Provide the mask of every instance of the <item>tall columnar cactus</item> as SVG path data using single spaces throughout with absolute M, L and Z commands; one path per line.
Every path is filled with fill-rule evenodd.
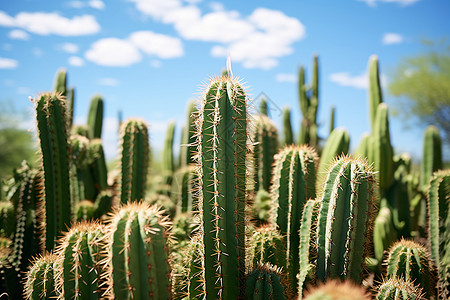
M 95 197 L 102 191 L 108 188 L 107 178 L 108 174 L 105 157 L 104 150 L 101 139 L 94 139 L 90 141 L 88 148 L 88 154 L 90 157 L 90 166 L 89 168 L 93 178 L 96 192 Z
M 312 288 L 306 292 L 305 300 L 367 300 L 372 299 L 369 294 L 364 288 L 359 286 L 348 280 L 341 282 L 337 280 L 330 280 L 323 284 L 318 285 L 317 287 Z
M 254 144 L 253 156 L 254 170 L 254 190 L 257 191 L 262 189 L 269 191 L 271 183 L 272 167 L 274 160 L 274 156 L 278 151 L 278 133 L 275 124 L 265 115 L 261 114 L 255 117 L 254 130 L 252 134 L 252 141 Z
M 186 212 L 190 212 L 193 210 L 195 197 L 197 191 L 198 181 L 195 170 L 195 166 L 185 166 L 177 171 L 174 178 L 172 196 L 176 197 L 177 209 L 177 213 Z
M 353 154 L 355 157 L 368 158 L 369 147 L 370 135 L 369 133 L 365 132 L 361 138 L 358 147 Z
M 450 170 L 449 170 L 435 172 L 431 178 L 427 195 L 427 201 L 428 215 L 427 222 L 428 236 L 430 243 L 431 257 L 438 267 L 439 273 L 439 291 L 443 298 L 450 298 L 450 211 L 449 207 L 450 193 Z
M 384 255 L 384 251 L 388 249 L 391 245 L 397 238 L 397 233 L 394 227 L 392 212 L 389 208 L 385 206 L 380 209 L 378 214 L 374 222 L 373 236 L 374 252 L 375 257 L 379 263 L 381 263 Z
M 104 106 L 102 97 L 99 95 L 95 95 L 92 99 L 90 105 L 90 106 L 87 123 L 89 127 L 89 135 L 91 139 L 97 138 L 101 138 L 102 129 L 103 121 L 103 106 Z
M 439 131 L 435 126 L 431 125 L 427 127 L 424 136 L 423 151 L 423 155 L 421 167 L 421 183 L 422 187 L 426 190 L 428 184 L 433 173 L 438 170 L 442 168 L 442 151 L 441 140 L 440 136 Z
M 291 112 L 289 107 L 285 107 L 283 110 L 283 117 L 282 115 L 283 121 L 283 130 L 284 138 L 283 145 L 285 146 L 290 145 L 294 143 L 293 136 L 292 128 L 291 123 Z
M 163 162 L 162 160 L 163 165 L 164 183 L 170 185 L 172 182 L 173 173 L 175 169 L 174 164 L 173 150 L 173 146 L 175 130 L 175 122 L 171 121 L 168 126 L 167 128 L 166 135 L 164 143 L 164 147 L 162 157 L 163 155 Z
M 203 262 L 206 298 L 235 299 L 244 294 L 245 256 L 245 222 L 247 157 L 249 150 L 247 124 L 247 97 L 239 82 L 230 76 L 211 79 L 206 90 L 196 122 L 197 126 L 197 132 L 199 176 L 202 180 L 201 187 L 199 209 L 202 213 L 201 230 L 203 234 L 204 252 Z
M 149 163 L 150 150 L 149 141 L 148 126 L 143 120 L 135 119 L 129 119 L 121 126 L 121 176 L 121 202 L 126 203 L 129 201 L 139 201 L 143 199 L 145 193 Z
M 374 191 L 374 173 L 366 161 L 343 156 L 334 162 L 328 173 L 323 193 L 318 223 L 318 242 L 317 275 L 320 280 L 324 281 L 328 278 L 350 279 L 357 283 L 361 283 L 364 260 L 367 254 L 373 211 Z
M 59 93 L 63 96 L 66 97 L 67 95 L 67 73 L 66 69 L 63 68 L 58 70 L 56 76 L 54 86 L 54 91 L 55 93 Z
M 348 133 L 345 129 L 337 128 L 332 132 L 328 138 L 324 147 L 321 154 L 320 159 L 318 170 L 318 175 L 317 188 L 321 187 L 324 180 L 324 176 L 332 163 L 338 156 L 344 155 L 348 153 L 350 142 L 350 138 Z
M 427 250 L 421 245 L 412 241 L 402 239 L 402 240 L 395 243 L 389 250 L 386 262 L 387 266 L 387 278 L 397 277 L 401 277 L 407 280 L 414 281 L 417 285 L 421 287 L 428 298 L 437 297 L 436 267 L 432 261 L 431 261 Z
M 60 232 L 65 230 L 70 224 L 72 215 L 71 211 L 70 190 L 70 177 L 69 173 L 70 159 L 69 155 L 70 151 L 68 140 L 68 124 L 66 103 L 64 98 L 59 94 L 51 93 L 41 94 L 35 101 L 36 105 L 36 116 L 42 156 L 42 166 L 44 173 L 44 180 L 45 192 L 42 196 L 41 203 L 41 210 L 40 214 L 42 218 L 41 226 L 42 236 L 41 240 L 45 243 L 45 248 L 49 250 L 53 249 L 55 240 Z
M 195 136 L 195 127 L 194 120 L 195 122 L 196 101 L 192 100 L 188 102 L 187 109 L 187 123 L 183 128 L 181 145 L 180 154 L 180 168 L 185 166 L 194 164 L 195 148 L 192 144 L 195 142 L 194 134 Z
M 248 252 L 249 258 L 252 262 L 252 266 L 255 267 L 262 263 L 270 263 L 275 265 L 284 266 L 286 262 L 285 255 L 285 244 L 282 235 L 278 231 L 275 226 L 271 225 L 264 225 L 259 227 L 254 231 L 249 239 L 249 250 Z
M 259 112 L 260 114 L 268 116 L 268 106 L 267 102 L 265 98 L 262 98 L 259 103 Z
M 75 89 L 73 88 L 69 88 L 67 94 L 67 98 L 69 109 L 69 127 L 72 128 L 73 124 L 74 117 L 75 101 Z
M 372 130 L 374 130 L 377 111 L 379 104 L 383 102 L 382 93 L 379 75 L 379 69 L 378 58 L 376 55 L 372 55 L 369 59 L 368 67 L 369 71 L 369 110 L 371 126 Z
M 316 267 L 315 260 L 317 257 L 317 250 L 316 246 L 317 240 L 317 223 L 320 206 L 320 200 L 316 199 L 317 200 L 308 200 L 304 206 L 300 224 L 300 229 L 299 234 L 300 238 L 299 255 L 300 260 L 298 282 L 298 296 L 301 300 L 305 283 L 309 282 L 313 283 L 316 276 Z
M 318 84 L 319 86 L 318 67 L 318 56 L 314 56 L 313 65 L 313 71 L 311 87 L 305 86 L 305 72 L 303 66 L 299 69 L 299 81 L 298 85 L 300 106 L 303 117 L 300 130 L 299 144 L 308 144 L 314 147 L 318 146 L 317 125 L 317 116 L 319 93 Z M 307 93 L 311 88 L 311 96 L 309 97 Z
M 61 259 L 56 255 L 52 253 L 46 253 L 46 254 L 39 256 L 32 261 L 30 269 L 26 274 L 25 291 L 25 298 L 35 300 L 56 298 L 61 295 L 61 291 L 57 289 L 57 275 L 61 266 Z
M 4 237 L 12 238 L 13 235 L 16 227 L 16 214 L 13 202 L 9 201 L 0 201 L 0 235 Z
M 171 295 L 170 288 L 170 275 L 169 252 L 168 244 L 171 238 L 170 228 L 171 224 L 168 219 L 158 207 L 142 203 L 133 202 L 123 206 L 110 217 L 109 231 L 111 267 L 109 277 L 112 281 L 113 291 L 115 299 L 169 299 Z
M 108 258 L 106 234 L 106 227 L 99 223 L 82 221 L 84 222 L 74 224 L 71 228 L 60 240 L 55 254 L 62 259 L 61 265 L 62 265 L 56 278 L 59 278 L 58 284 L 58 289 L 63 292 L 65 299 L 102 299 L 107 296 L 107 292 L 111 289 L 108 286 L 108 264 L 106 264 Z
M 393 184 L 394 174 L 393 149 L 390 140 L 388 113 L 388 109 L 386 103 L 380 103 L 377 109 L 372 134 L 369 141 L 369 161 L 374 163 L 374 168 L 378 175 L 378 179 L 379 187 L 383 196 L 391 186 Z
M 289 299 L 288 297 L 290 296 L 289 291 L 286 286 L 286 283 L 281 269 L 269 263 L 259 265 L 251 272 L 246 281 L 246 290 L 245 288 L 246 299 L 257 300 L 276 300 Z
M 283 149 L 275 156 L 275 160 L 273 174 L 273 183 L 271 191 L 271 196 L 273 200 L 273 205 L 272 222 L 277 224 L 281 234 L 286 238 L 286 263 L 285 268 L 288 275 L 288 280 L 291 287 L 295 288 L 297 284 L 296 275 L 299 269 L 299 245 L 300 241 L 299 237 L 300 221 L 303 208 L 307 200 L 311 198 L 315 198 L 316 192 L 315 187 L 317 159 L 317 155 L 313 149 L 305 146 L 288 146 Z
M 424 293 L 423 295 L 422 289 L 413 284 L 410 280 L 406 281 L 403 278 L 394 277 L 385 281 L 378 287 L 378 291 L 376 297 L 377 300 L 389 300 L 393 299 L 400 300 L 425 300 Z

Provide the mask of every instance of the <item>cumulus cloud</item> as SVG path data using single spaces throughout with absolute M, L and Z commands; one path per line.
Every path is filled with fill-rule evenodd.
M 359 89 L 367 89 L 369 85 L 369 78 L 367 73 L 363 73 L 359 75 L 353 76 L 349 74 L 351 73 L 345 72 L 337 72 L 339 73 L 334 73 L 329 76 L 330 81 L 337 83 L 338 85 L 351 87 Z M 385 87 L 387 83 L 387 79 L 385 75 L 381 73 L 380 77 L 381 85 Z
M 399 44 L 403 42 L 403 40 L 404 40 L 402 35 L 395 33 L 386 33 L 383 35 L 382 42 L 384 45 Z
M 78 36 L 98 33 L 100 30 L 100 26 L 94 17 L 90 15 L 75 16 L 72 19 L 61 16 L 57 13 L 33 12 L 34 13 L 22 12 L 18 13 L 14 18 L 0 10 L 0 26 L 9 27 L 15 27 L 23 29 L 29 32 L 41 35 L 51 35 L 51 34 L 63 36 Z
M 183 39 L 218 43 L 211 48 L 211 55 L 215 57 L 226 57 L 229 53 L 233 61 L 242 63 L 244 67 L 270 69 L 278 64 L 278 59 L 293 52 L 292 44 L 304 38 L 306 30 L 303 24 L 297 19 L 286 15 L 280 11 L 263 8 L 257 8 L 247 17 L 242 16 L 236 11 L 228 11 L 221 5 L 216 5 L 213 1 L 210 6 L 213 11 L 205 14 L 195 5 L 185 5 L 179 0 L 160 1 L 156 0 L 128 0 L 135 3 L 137 9 L 156 20 L 168 24 L 172 24 Z
M 298 78 L 299 77 L 295 74 L 294 74 L 281 73 L 276 75 L 276 81 L 281 82 L 297 82 Z
M 112 87 L 117 86 L 119 85 L 119 81 L 117 79 L 113 78 L 101 78 L 98 80 L 98 84 L 106 86 L 110 86 Z
M 105 5 L 103 1 L 97 0 L 93 0 L 85 2 L 81 1 L 71 1 L 67 3 L 67 5 L 73 8 L 82 8 L 89 7 L 101 10 L 105 9 Z
M 421 0 L 357 0 L 360 1 L 364 2 L 368 5 L 373 7 L 377 5 L 376 4 L 380 2 L 389 3 L 396 3 L 402 6 L 407 6 L 417 2 Z
M 68 61 L 70 65 L 74 66 L 79 67 L 83 66 L 85 64 L 84 60 L 80 57 L 76 56 L 71 56 Z
M 73 54 L 78 52 L 79 48 L 77 45 L 72 43 L 66 42 L 61 45 L 61 49 L 64 51 L 68 53 Z
M 156 33 L 149 31 L 140 31 L 130 34 L 129 40 L 137 47 L 144 52 L 150 55 L 154 55 L 160 58 L 171 58 L 180 57 L 184 55 L 183 47 L 182 43 L 180 39 L 161 34 Z
M 30 36 L 28 33 L 22 30 L 17 29 L 13 29 L 15 30 L 10 31 L 8 35 L 9 38 L 19 40 L 29 40 Z
M 87 59 L 97 64 L 105 66 L 128 66 L 135 63 L 139 62 L 141 59 L 141 55 L 137 47 L 132 43 L 126 40 L 115 38 L 105 38 L 99 40 L 92 45 L 90 49 L 86 51 L 85 56 Z
M 13 69 L 17 68 L 18 64 L 18 61 L 13 59 L 8 58 L 4 58 L 0 57 L 0 69 Z

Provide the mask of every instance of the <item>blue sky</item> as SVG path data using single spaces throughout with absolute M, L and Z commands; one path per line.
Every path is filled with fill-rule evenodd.
M 402 57 L 419 54 L 427 50 L 420 42 L 422 38 L 437 40 L 450 34 L 450 2 L 446 0 L 400 0 L 230 1 L 182 0 L 46 1 L 16 0 L 0 2 L 0 102 L 13 102 L 16 109 L 30 111 L 30 120 L 20 125 L 26 128 L 33 128 L 32 104 L 27 97 L 52 89 L 55 73 L 61 66 L 67 69 L 69 86 L 76 87 L 76 123 L 85 123 L 90 99 L 97 92 L 105 99 L 105 118 L 103 136 L 108 158 L 115 158 L 117 141 L 117 112 L 122 109 L 124 118 L 141 116 L 150 124 L 151 144 L 156 151 L 160 150 L 166 126 L 171 119 L 177 122 L 177 142 L 185 118 L 186 103 L 190 99 L 199 97 L 202 84 L 225 67 L 227 53 L 231 55 L 233 73 L 244 81 L 257 107 L 258 95 L 265 94 L 269 99 L 271 118 L 280 126 L 281 110 L 284 106 L 291 106 L 293 126 L 297 136 L 301 116 L 298 101 L 296 77 L 299 65 L 306 65 L 309 78 L 313 54 L 318 54 L 320 61 L 320 106 L 319 110 L 320 136 L 327 138 L 330 107 L 334 105 L 337 111 L 336 125 L 347 129 L 351 136 L 351 147 L 356 148 L 364 131 L 369 131 L 366 70 L 369 55 L 378 54 L 383 84 L 387 84 L 394 67 Z M 401 118 L 391 118 L 391 136 L 396 152 L 408 151 L 420 159 L 423 128 L 405 128 Z M 392 106 L 397 101 L 384 89 L 385 101 Z

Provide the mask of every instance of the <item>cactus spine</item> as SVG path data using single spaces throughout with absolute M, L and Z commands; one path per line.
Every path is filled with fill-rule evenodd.
M 398 300 L 425 300 L 422 290 L 416 286 L 410 281 L 404 281 L 402 278 L 394 277 L 386 281 L 378 287 L 378 292 L 376 296 L 376 300 L 389 300 L 393 299 Z
M 58 271 L 61 267 L 61 261 L 59 257 L 52 253 L 48 253 L 33 260 L 32 265 L 26 276 L 27 279 L 25 283 L 25 298 L 35 300 L 56 298 L 60 295 L 60 291 L 57 288 L 57 275 Z
M 270 263 L 275 265 L 284 266 L 285 264 L 285 244 L 283 238 L 276 228 L 272 225 L 263 225 L 255 230 L 249 240 L 250 249 L 249 250 L 249 259 L 251 259 L 253 266 L 257 266 L 264 263 Z
M 116 299 L 169 299 L 171 295 L 169 278 L 170 272 L 168 248 L 168 243 L 171 237 L 170 228 L 171 224 L 161 210 L 154 206 L 150 206 L 145 203 L 137 203 L 133 202 L 123 206 L 110 217 L 109 237 L 111 244 L 111 268 L 109 277 L 112 281 L 114 295 Z
M 122 154 L 121 161 L 122 176 L 121 183 L 121 202 L 126 203 L 129 201 L 139 201 L 143 199 L 146 187 L 149 162 L 149 154 L 150 150 L 149 143 L 148 127 L 144 121 L 137 119 L 130 119 L 123 124 L 121 128 L 121 150 Z
M 277 152 L 278 148 L 278 133 L 275 124 L 266 116 L 261 114 L 255 117 L 254 130 L 252 140 L 254 143 L 253 157 L 254 169 L 254 190 L 258 191 L 262 189 L 269 191 L 271 183 L 272 167 L 274 160 L 274 156 Z
M 369 236 L 368 232 L 371 227 L 371 218 L 374 194 L 374 174 L 366 161 L 349 157 L 341 157 L 331 165 L 325 184 L 319 215 L 318 228 L 318 244 L 317 275 L 320 280 L 324 281 L 328 278 L 348 278 L 357 283 L 361 283 L 363 267 Z
M 248 150 L 247 141 L 247 97 L 243 89 L 237 80 L 228 76 L 212 79 L 210 82 L 204 97 L 197 122 L 199 178 L 202 178 L 199 209 L 203 214 L 201 230 L 203 234 L 204 250 L 203 264 L 207 298 L 234 299 L 243 294 L 245 265 L 245 217 L 246 195 L 246 171 L 247 163 L 246 158 Z
M 318 286 L 312 289 L 307 291 L 304 299 L 307 300 L 364 300 L 368 300 L 372 299 L 367 291 L 363 288 L 357 285 L 350 281 L 345 281 L 341 282 L 337 280 L 330 280 L 325 283 Z
M 386 262 L 387 266 L 387 278 L 398 277 L 403 277 L 406 281 L 410 280 L 413 281 L 423 289 L 427 297 L 427 298 L 436 297 L 437 293 L 436 276 L 436 272 L 435 267 L 429 257 L 428 251 L 422 246 L 412 241 L 401 239 L 403 240 L 397 242 L 390 248 Z
M 289 283 L 292 288 L 296 288 L 297 282 L 296 275 L 299 269 L 299 237 L 300 221 L 302 210 L 307 200 L 311 198 L 315 198 L 315 179 L 317 156 L 313 149 L 305 146 L 288 146 L 279 152 L 275 158 L 272 191 L 273 207 L 272 222 L 277 224 L 281 234 L 286 237 L 286 265 L 285 265 Z
M 72 215 L 71 211 L 70 194 L 70 182 L 69 169 L 70 161 L 69 154 L 67 112 L 65 99 L 58 94 L 48 94 L 42 94 L 36 101 L 36 114 L 42 157 L 42 161 L 44 176 L 45 195 L 43 195 L 41 202 L 41 215 L 46 217 L 41 224 L 41 228 L 43 235 L 42 240 L 45 241 L 45 249 L 49 250 L 53 249 L 56 238 L 60 231 L 65 230 L 70 223 Z
M 248 277 L 246 281 L 246 299 L 257 300 L 280 300 L 287 299 L 288 293 L 281 269 L 275 266 L 268 263 L 258 265 Z
M 282 115 L 283 121 L 283 126 L 284 140 L 283 145 L 286 146 L 290 145 L 294 143 L 293 136 L 292 128 L 291 123 L 291 112 L 289 107 L 285 107 L 283 110 L 283 117 Z
M 92 98 L 91 102 L 87 121 L 89 129 L 89 135 L 91 139 L 97 138 L 101 138 L 102 129 L 103 121 L 103 100 L 101 96 L 100 95 L 96 95 Z

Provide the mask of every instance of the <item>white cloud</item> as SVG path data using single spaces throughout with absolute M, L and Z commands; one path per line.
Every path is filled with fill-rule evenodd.
M 369 85 L 369 80 L 368 75 L 367 73 L 363 73 L 359 75 L 353 76 L 351 75 L 347 72 L 337 72 L 339 73 L 334 73 L 329 76 L 330 81 L 337 83 L 338 85 L 351 87 L 359 89 L 367 89 Z M 387 77 L 383 74 L 381 74 L 380 77 L 381 85 L 386 87 L 387 83 Z
M 224 9 L 224 5 L 222 3 L 216 2 L 210 2 L 209 4 L 210 8 L 214 11 L 223 11 Z
M 113 78 L 101 78 L 98 80 L 98 84 L 106 86 L 110 86 L 112 87 L 117 86 L 119 85 L 119 81 L 117 79 Z
M 10 31 L 8 35 L 9 38 L 19 40 L 29 40 L 30 37 L 28 33 L 22 30 L 17 29 L 13 29 L 15 30 Z
M 158 1 L 154 0 L 128 0 L 135 3 L 138 10 L 158 21 L 173 25 L 182 38 L 190 40 L 213 42 L 218 43 L 211 48 L 211 55 L 215 57 L 225 57 L 230 53 L 232 60 L 243 63 L 243 67 L 269 69 L 278 64 L 278 58 L 293 53 L 292 44 L 305 37 L 305 27 L 298 19 L 290 17 L 280 11 L 263 8 L 255 9 L 249 17 L 242 17 L 237 11 L 226 11 L 223 7 L 212 3 L 213 12 L 202 14 L 199 8 L 193 5 L 185 5 L 179 0 Z
M 374 7 L 379 2 L 392 3 L 396 3 L 402 6 L 405 6 L 410 5 L 416 2 L 421 1 L 419 0 L 357 0 L 363 2 L 364 2 L 368 5 Z
M 78 52 L 79 48 L 77 45 L 72 43 L 67 42 L 61 45 L 61 49 L 66 52 L 72 54 L 74 54 Z
M 84 60 L 80 57 L 76 56 L 72 56 L 70 57 L 69 57 L 68 61 L 70 65 L 74 66 L 79 67 L 83 66 L 85 64 Z
M 383 35 L 382 42 L 384 45 L 399 44 L 403 42 L 403 40 L 404 40 L 402 35 L 395 33 L 386 33 Z
M 87 59 L 97 64 L 105 66 L 128 66 L 135 63 L 139 62 L 141 59 L 141 55 L 137 47 L 132 43 L 128 41 L 115 38 L 105 38 L 99 40 L 92 45 L 90 49 L 86 51 L 85 56 Z
M 89 7 L 97 9 L 102 10 L 105 8 L 105 5 L 103 1 L 97 0 L 92 0 L 87 2 L 77 1 L 71 1 L 67 3 L 67 5 L 73 8 L 82 8 Z
M 150 55 L 154 55 L 160 58 L 169 58 L 180 57 L 184 55 L 183 47 L 182 43 L 180 39 L 156 33 L 149 31 L 138 31 L 130 35 L 129 40 L 137 47 L 144 52 Z
M 0 57 L 0 69 L 13 69 L 17 68 L 18 64 L 18 61 L 13 59 L 8 58 L 4 58 Z
M 63 17 L 56 13 L 32 12 L 34 13 L 22 12 L 18 13 L 14 18 L 0 10 L 0 26 L 21 28 L 35 34 L 44 35 L 48 35 L 53 34 L 63 36 L 76 36 L 94 34 L 100 32 L 100 26 L 94 17 L 90 15 L 75 16 L 71 19 Z
M 279 82 L 297 82 L 298 78 L 299 77 L 295 74 L 294 74 L 281 73 L 276 75 L 276 80 Z

